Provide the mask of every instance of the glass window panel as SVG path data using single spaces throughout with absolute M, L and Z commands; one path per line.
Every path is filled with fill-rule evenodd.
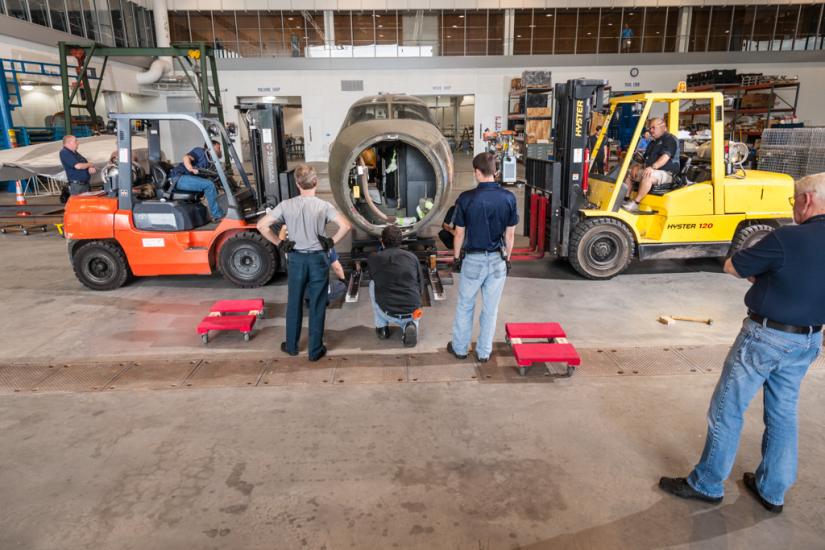
M 155 33 L 154 19 L 152 10 L 145 10 L 144 15 L 146 23 L 147 33 L 148 38 L 150 47 L 156 47 L 157 43 L 157 39 Z
M 776 21 L 777 6 L 758 6 L 756 9 L 755 23 L 753 29 L 753 49 L 761 51 L 769 50 L 773 36 L 774 25 Z
M 182 12 L 169 12 L 168 17 L 169 19 L 170 35 L 171 42 L 187 42 L 191 41 L 191 37 L 189 31 L 188 13 L 184 11 Z
M 134 15 L 134 11 L 132 3 L 127 0 L 121 0 L 122 12 L 123 12 L 124 22 L 126 32 L 127 42 L 130 47 L 134 47 L 138 46 L 136 27 L 136 21 Z M 188 35 L 188 22 L 187 24 L 187 37 Z
M 288 50 L 291 57 L 302 57 L 307 43 L 306 30 L 305 22 L 301 12 L 289 11 L 283 11 L 283 21 L 286 40 Z
M 51 18 L 53 28 L 60 31 L 69 32 L 69 27 L 65 9 L 65 0 L 50 0 L 48 1 Z
M 621 41 L 621 51 L 627 53 L 635 53 L 640 52 L 643 32 L 644 12 L 644 8 L 624 8 L 622 16 L 622 29 L 620 35 Z
M 286 35 L 282 25 L 282 14 L 278 11 L 266 11 L 260 13 L 260 19 L 262 43 L 262 54 L 265 56 L 289 56 L 289 49 L 286 42 Z
M 375 12 L 376 39 L 376 43 L 380 45 L 397 45 L 399 40 L 400 30 L 399 28 L 400 22 L 398 15 L 395 11 L 384 11 L 380 12 Z
M 733 20 L 731 32 L 731 37 L 729 45 L 730 51 L 746 51 L 751 49 L 751 34 L 756 13 L 756 8 L 752 6 L 735 6 L 733 12 Z
M 138 47 L 147 47 L 149 41 L 147 28 L 145 24 L 145 16 L 143 8 L 134 4 L 132 6 L 133 15 L 135 19 L 137 44 Z M 208 12 L 205 12 L 209 22 L 209 38 L 207 41 L 211 43 L 211 17 Z
M 528 9 L 522 10 L 515 10 L 513 40 L 513 51 L 514 55 L 527 55 L 531 54 L 531 36 L 533 21 L 533 10 Z
M 191 11 L 189 14 L 189 22 L 192 41 L 199 42 L 205 42 L 209 44 L 213 43 L 213 37 L 211 13 L 207 11 L 201 12 Z
M 94 0 L 95 9 L 98 26 L 98 30 L 101 42 L 107 45 L 114 46 L 115 44 L 113 28 L 110 9 L 109 10 L 108 0 Z
M 497 10 L 488 10 L 488 47 L 487 51 L 488 55 L 503 55 L 504 38 L 504 12 Z
M 214 33 L 214 46 L 216 51 L 223 52 L 218 55 L 231 56 L 236 56 L 238 48 L 237 41 L 237 32 L 234 11 L 212 11 L 212 21 Z
M 592 8 L 590 9 L 579 9 L 578 18 L 577 46 L 576 53 L 582 54 L 597 53 L 600 13 L 599 8 Z
M 313 46 L 322 46 L 325 42 L 325 29 L 323 12 L 314 12 L 304 11 L 302 13 L 304 17 L 305 29 L 305 40 L 308 45 Z
M 354 12 L 351 14 L 352 20 L 352 33 L 353 45 L 356 47 L 373 46 L 375 41 L 375 25 L 372 11 L 365 11 L 363 12 Z
M 238 31 L 239 47 L 239 52 L 242 57 L 259 57 L 261 54 L 261 46 L 259 24 L 258 13 L 254 11 L 238 11 L 236 14 L 236 22 Z
M 81 0 L 66 0 L 69 22 L 69 32 L 74 35 L 79 36 L 84 36 L 83 25 L 83 16 L 81 6 Z
M 663 48 L 666 21 L 668 16 L 667 8 L 645 8 L 645 15 L 644 35 L 641 47 L 643 52 L 661 52 Z
M 351 12 L 334 12 L 335 43 L 339 45 L 350 46 L 352 45 L 352 29 Z
M 121 0 L 110 0 L 111 14 L 115 43 L 117 47 L 127 47 L 127 40 L 125 32 L 125 20 L 122 5 L 126 3 Z M 50 3 L 55 0 L 49 0 Z
M 32 22 L 39 25 L 49 27 L 48 12 L 46 0 L 28 0 L 29 10 Z
M 100 39 L 99 28 L 98 28 L 94 12 L 94 4 L 93 0 L 82 0 L 82 10 L 86 31 L 86 36 L 87 38 L 99 41 Z
M 789 50 L 793 49 L 794 40 L 796 36 L 796 30 L 800 7 L 799 5 L 791 5 L 789 6 L 780 6 L 778 10 L 775 33 L 773 39 L 774 43 L 772 49 L 780 50 Z
M 12 17 L 28 21 L 29 17 L 25 0 L 5 0 L 7 10 L 7 14 Z
M 399 56 L 406 57 L 414 57 L 439 55 L 439 48 L 441 41 L 441 29 L 442 23 L 440 14 L 435 14 L 418 10 L 408 10 L 399 13 L 401 26 L 401 45 L 399 49 Z
M 667 15 L 666 29 L 664 41 L 664 48 L 666 52 L 676 52 L 676 46 L 678 31 L 679 7 L 669 7 Z
M 571 54 L 575 53 L 577 26 L 577 9 L 557 9 L 555 17 L 556 21 L 555 34 L 555 41 L 554 52 L 557 54 Z
M 795 45 L 795 49 L 799 49 L 808 50 L 821 48 L 823 29 L 819 28 L 821 13 L 824 4 L 803 5 Z
M 721 6 L 713 6 L 711 15 L 710 28 L 708 42 L 708 51 L 727 51 L 730 34 L 730 30 L 733 13 L 733 7 Z
M 698 51 L 701 52 L 706 51 L 710 20 L 711 7 L 693 7 L 692 11 L 691 26 L 689 42 L 689 51 L 694 52 Z
M 466 55 L 487 55 L 487 43 L 488 39 L 487 26 L 487 14 L 485 10 L 468 10 L 465 15 L 466 27 Z
M 555 23 L 555 9 L 537 9 L 533 11 L 532 44 L 532 54 L 553 54 L 554 25 Z
M 601 21 L 599 45 L 598 53 L 618 53 L 620 48 L 620 33 L 622 26 L 622 9 L 615 9 L 603 8 L 601 11 Z
M 453 55 L 465 55 L 465 15 L 463 11 L 444 11 L 442 14 L 442 55 L 448 56 Z

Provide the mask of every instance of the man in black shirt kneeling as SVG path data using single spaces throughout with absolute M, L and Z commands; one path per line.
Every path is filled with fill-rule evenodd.
M 418 258 L 410 252 L 399 248 L 402 242 L 401 228 L 394 225 L 388 225 L 383 229 L 381 237 L 382 250 L 372 254 L 368 260 L 368 265 L 371 278 L 369 289 L 374 312 L 376 332 L 380 339 L 388 339 L 390 334 L 390 324 L 396 324 L 402 328 L 402 341 L 406 347 L 416 346 L 419 320 L 421 313 L 421 271 Z

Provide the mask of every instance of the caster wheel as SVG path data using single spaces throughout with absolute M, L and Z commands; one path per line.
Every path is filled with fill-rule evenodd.
M 24 229 L 20 231 L 22 232 L 21 233 L 25 236 L 27 236 L 29 234 L 28 230 Z
M 46 231 L 47 233 L 47 229 L 46 227 L 42 227 L 41 230 L 41 231 L 45 233 Z
M 243 338 L 246 342 L 250 341 L 251 337 L 251 333 L 247 332 L 245 333 L 243 333 Z
M 525 376 L 526 374 L 526 368 L 524 367 L 519 367 L 518 370 L 520 376 Z
M 566 376 L 571 378 L 575 370 L 575 367 L 573 366 L 567 366 Z
M 202 336 L 201 334 L 202 344 L 207 344 L 208 342 L 208 334 L 203 334 Z

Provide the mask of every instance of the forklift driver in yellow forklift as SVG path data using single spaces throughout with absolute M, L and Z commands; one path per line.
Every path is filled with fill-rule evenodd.
M 628 172 L 626 183 L 629 191 L 622 208 L 630 212 L 639 212 L 639 204 L 655 185 L 664 185 L 669 184 L 673 181 L 673 177 L 679 172 L 679 147 L 677 138 L 667 131 L 666 123 L 660 118 L 654 118 L 649 121 L 649 129 L 652 139 L 644 153 L 642 162 L 633 164 Z M 638 189 L 635 199 L 631 200 L 630 195 L 633 183 L 638 183 Z

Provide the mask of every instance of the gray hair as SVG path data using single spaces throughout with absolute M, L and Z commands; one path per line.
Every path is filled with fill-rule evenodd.
M 806 176 L 796 181 L 795 186 L 795 194 L 812 193 L 815 200 L 820 205 L 825 206 L 825 172 L 818 173 Z

